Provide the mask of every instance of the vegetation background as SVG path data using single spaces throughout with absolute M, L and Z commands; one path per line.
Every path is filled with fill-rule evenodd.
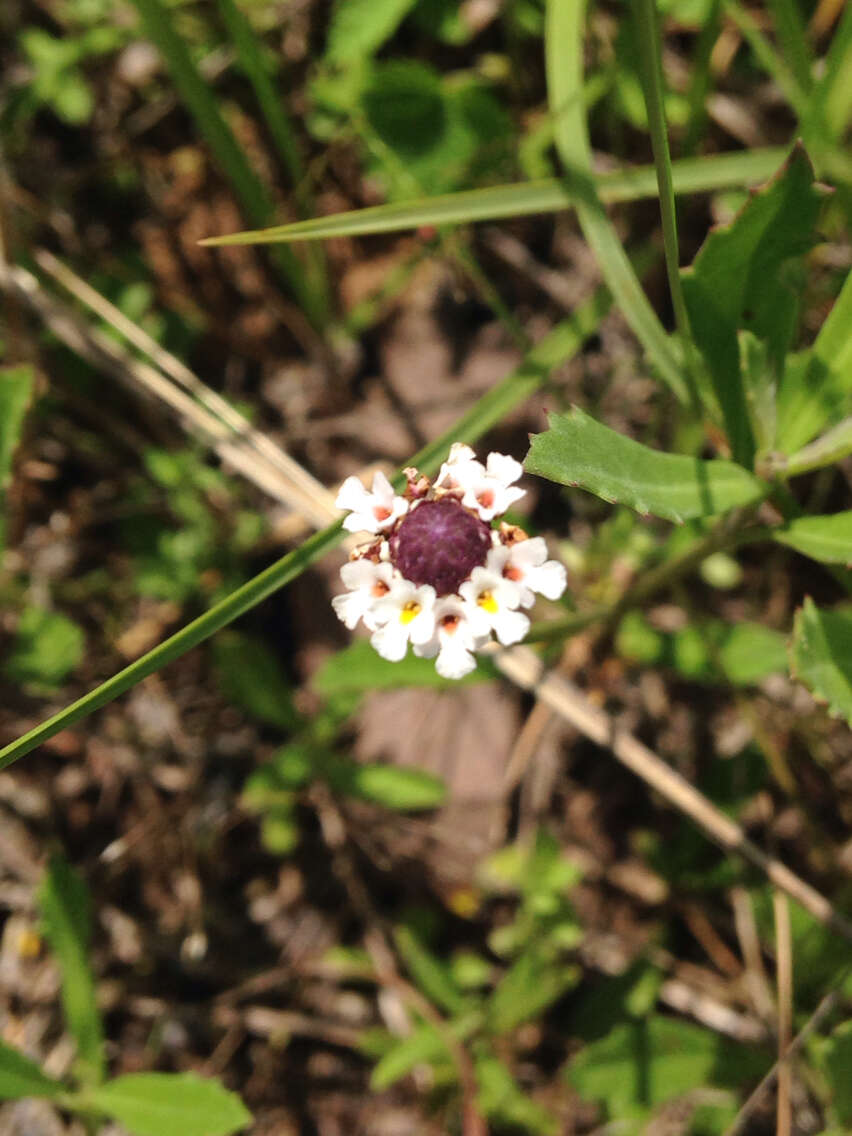
M 669 0 L 653 5 L 525 0 L 7 0 L 0 9 L 1 540 L 0 768 L 22 753 L 15 741 L 137 659 L 120 701 L 91 702 L 0 778 L 0 1092 L 0 1134 L 38 1136 L 101 1131 L 274 1134 L 841 1133 L 852 1129 L 852 988 L 848 982 L 852 796 L 852 622 L 841 604 L 848 591 L 852 291 L 850 284 L 852 9 L 840 0 Z M 453 437 L 523 457 L 546 418 L 522 519 L 567 563 L 571 596 L 537 610 L 534 632 L 551 677 L 534 697 L 536 657 L 522 653 L 449 686 L 416 660 L 389 666 L 337 624 L 328 600 L 339 589 L 333 490 L 348 474 L 440 463 Z M 300 221 L 314 241 L 201 246 L 202 239 Z M 225 615 L 199 631 L 146 662 L 148 652 L 211 607 Z M 731 296 L 733 357 L 713 356 L 727 334 L 708 315 Z M 661 210 L 654 161 L 677 192 L 677 232 L 663 182 Z M 667 468 L 625 439 L 685 456 Z M 292 548 L 294 559 L 238 590 Z M 738 471 L 724 506 L 713 495 Z M 730 853 L 747 832 L 746 862 Z M 794 1059 L 774 1065 L 796 1035 Z

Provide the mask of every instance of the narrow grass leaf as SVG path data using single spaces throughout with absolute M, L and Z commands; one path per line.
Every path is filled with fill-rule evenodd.
M 779 463 L 779 473 L 786 478 L 792 477 L 834 464 L 852 452 L 852 417 L 844 419 L 823 435 Z M 784 436 L 789 437 L 789 431 Z
M 842 136 L 852 116 L 852 5 L 846 4 L 831 43 L 826 60 L 825 73 L 813 91 L 813 105 L 818 107 L 830 137 L 839 140 Z
M 0 1040 L 0 1100 L 12 1100 L 32 1097 L 51 1098 L 59 1097 L 67 1091 L 61 1083 L 46 1076 L 37 1064 Z
M 797 148 L 777 178 L 752 198 L 729 226 L 711 232 L 691 266 L 683 275 L 683 284 L 693 335 L 706 361 L 735 460 L 750 467 L 755 452 L 744 388 L 737 331 L 742 328 L 767 344 L 768 363 L 775 375 L 780 375 L 797 326 L 799 299 L 796 274 L 799 261 L 815 242 L 815 223 L 824 195 L 814 187 L 813 169 L 802 148 Z
M 505 185 L 491 186 L 411 201 L 395 202 L 259 230 L 207 238 L 199 243 L 208 246 L 259 244 L 374 234 L 414 229 L 424 226 L 442 226 L 561 211 L 574 208 L 578 199 L 568 182 L 553 178 Z M 767 148 L 676 161 L 671 164 L 675 194 L 692 194 L 762 182 L 769 178 L 786 158 L 787 150 L 780 148 Z M 594 179 L 601 202 L 612 203 L 639 200 L 657 196 L 656 172 L 653 166 L 638 166 L 631 169 L 596 175 Z
M 577 195 L 577 216 L 586 238 L 595 253 L 605 280 L 622 312 L 645 350 L 651 363 L 681 401 L 687 401 L 687 388 L 682 375 L 682 361 L 646 297 L 617 235 L 605 212 L 592 177 L 591 151 L 586 124 L 583 91 L 583 43 L 585 0 L 548 0 L 546 11 L 546 66 L 549 107 L 555 123 L 555 138 L 559 155 L 566 173 L 566 182 Z
M 566 415 L 550 414 L 548 432 L 533 436 L 525 464 L 527 471 L 565 485 L 583 488 L 610 502 L 626 505 L 642 513 L 651 514 L 677 522 L 720 514 L 732 508 L 757 502 L 765 495 L 766 487 L 740 465 L 724 460 L 705 460 L 656 451 L 611 430 L 576 408 Z
M 34 387 L 34 376 L 31 368 L 26 366 L 0 368 L 0 554 L 5 542 L 5 492 L 11 478 L 13 456 L 19 442 L 25 417 L 32 399 Z
M 174 10 L 166 7 L 161 0 L 131 0 L 141 15 L 148 36 L 158 49 L 167 65 L 178 93 L 195 120 L 217 163 L 229 180 L 243 211 L 253 226 L 264 226 L 272 214 L 272 200 L 266 188 L 255 172 L 222 113 L 217 99 L 209 84 L 200 73 L 186 45 L 173 26 Z M 321 324 L 324 314 L 306 286 L 304 269 L 289 250 L 281 250 L 276 262 L 293 293 L 313 320 Z
M 228 1136 L 246 1128 L 253 1118 L 237 1095 L 226 1090 L 218 1081 L 201 1078 L 193 1074 L 140 1073 L 122 1076 L 103 1085 L 90 1094 L 89 1099 L 93 1108 L 116 1120 L 134 1136 Z
M 448 1046 L 436 1028 L 429 1024 L 421 1024 L 409 1036 L 398 1041 L 375 1065 L 370 1076 L 370 1087 L 377 1092 L 382 1092 L 410 1073 L 417 1066 L 423 1064 L 433 1064 L 440 1060 L 448 1061 L 450 1057 Z
M 299 576 L 306 568 L 339 544 L 343 537 L 342 523 L 338 521 L 317 533 L 185 627 L 101 685 L 0 750 L 0 770 L 6 767 L 51 737 L 114 700 L 141 681 L 195 647 Z M 555 367 L 573 355 L 598 325 L 610 302 L 601 290 L 592 299 L 533 348 L 520 367 L 479 400 L 455 425 L 421 450 L 409 462 L 428 474 L 436 471 L 454 441 L 473 442 L 544 384 Z
M 793 670 L 796 677 L 808 687 L 817 698 L 828 704 L 829 712 L 852 723 L 852 614 L 848 611 L 828 611 L 818 608 L 808 596 L 795 616 L 792 655 Z
M 97 1007 L 95 983 L 88 959 L 90 935 L 90 902 L 88 892 L 82 879 L 60 855 L 51 857 L 46 875 L 38 896 L 45 934 L 56 957 L 61 973 L 63 1007 L 69 1031 L 77 1044 L 79 1074 L 86 1084 L 101 1083 L 105 1074 L 102 1021 Z
M 546 1136 L 556 1136 L 559 1126 L 554 1116 L 540 1104 L 525 1094 L 518 1085 L 508 1067 L 492 1053 L 479 1053 L 476 1058 L 475 1068 L 478 1091 L 477 1102 L 480 1109 L 488 1118 L 501 1125 L 508 1125 L 510 1130 Z
M 812 559 L 825 563 L 852 565 L 852 510 L 831 515 L 795 518 L 782 528 L 773 531 L 773 538 L 778 542 L 793 548 Z
M 435 1005 L 451 1015 L 458 1015 L 464 1007 L 465 1001 L 452 976 L 450 967 L 428 949 L 418 934 L 408 926 L 403 925 L 396 928 L 394 935 L 395 944 L 409 974 L 423 994 Z

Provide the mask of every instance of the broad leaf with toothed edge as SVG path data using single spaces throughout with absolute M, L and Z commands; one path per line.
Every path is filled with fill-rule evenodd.
M 565 485 L 581 487 L 606 500 L 626 505 L 642 513 L 651 514 L 676 522 L 721 514 L 733 508 L 758 502 L 766 492 L 761 482 L 741 466 L 725 460 L 705 460 L 655 451 L 606 427 L 576 408 L 565 415 L 549 415 L 549 429 L 544 433 L 532 436 L 525 467 L 528 472 Z

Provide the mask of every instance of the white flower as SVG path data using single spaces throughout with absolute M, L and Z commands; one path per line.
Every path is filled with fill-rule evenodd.
M 382 532 L 392 527 L 398 518 L 408 510 L 408 502 L 396 493 L 385 475 L 379 470 L 373 476 L 372 491 L 368 491 L 356 476 L 350 476 L 343 482 L 335 502 L 339 509 L 348 510 L 350 514 L 343 522 L 343 527 L 351 532 L 366 531 L 372 533 Z
M 476 605 L 483 611 L 501 643 L 506 646 L 516 643 L 525 636 L 529 628 L 529 618 L 516 610 L 520 602 L 520 590 L 518 585 L 488 567 L 475 567 L 472 572 L 470 579 L 464 582 L 459 589 L 461 596 L 472 604 Z
M 461 679 L 476 667 L 476 661 L 472 653 L 490 639 L 491 624 L 488 617 L 481 608 L 454 595 L 439 598 L 434 608 L 435 628 L 432 638 L 426 643 L 414 647 L 415 654 L 431 658 L 437 655 L 436 670 L 442 677 L 450 679 Z
M 499 545 L 489 553 L 486 564 L 488 568 L 498 573 L 518 586 L 520 595 L 520 606 L 528 608 L 533 605 L 536 591 L 552 601 L 558 599 L 566 588 L 567 579 L 565 567 L 556 560 L 547 560 L 547 545 L 542 537 L 533 537 L 507 546 Z
M 359 559 L 346 563 L 341 570 L 341 579 L 349 591 L 332 599 L 333 608 L 338 616 L 348 629 L 353 630 L 361 618 L 369 630 L 375 630 L 377 625 L 372 617 L 372 609 L 377 601 L 387 595 L 391 588 L 393 577 L 393 566 L 388 562 L 375 563 L 367 559 Z
M 481 519 L 487 522 L 504 513 L 518 500 L 525 495 L 525 491 L 512 485 L 524 473 L 521 464 L 509 456 L 493 452 L 488 457 L 486 467 L 475 461 L 463 467 L 461 486 L 465 491 L 461 501 L 463 505 L 478 512 Z
M 434 611 L 436 596 L 434 588 L 429 585 L 417 586 L 405 579 L 398 579 L 392 585 L 389 593 L 374 604 L 371 610 L 371 616 L 377 629 L 371 637 L 372 645 L 382 657 L 391 661 L 399 661 L 405 656 L 408 641 L 418 646 L 427 642 L 433 637 L 435 622 Z
M 480 462 L 476 460 L 474 450 L 469 446 L 459 442 L 452 444 L 447 461 L 443 463 L 434 484 L 437 488 L 448 489 L 466 488 L 471 480 L 485 474 L 485 468 Z

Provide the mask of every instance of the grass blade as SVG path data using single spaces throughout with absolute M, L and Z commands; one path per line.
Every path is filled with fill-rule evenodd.
M 390 203 L 260 230 L 207 238 L 201 245 L 216 246 L 273 243 L 394 232 L 426 226 L 443 226 L 560 211 L 575 208 L 578 198 L 569 183 L 553 178 L 483 188 L 410 201 Z M 672 163 L 674 194 L 690 194 L 759 183 L 771 177 L 789 155 L 787 148 L 773 147 L 750 151 L 741 151 L 695 159 L 682 159 Z M 598 176 L 594 180 L 600 200 L 605 203 L 627 202 L 657 196 L 656 172 L 654 166 L 640 166 Z
M 678 235 L 671 160 L 665 116 L 664 93 L 659 30 L 655 0 L 635 0 L 639 47 L 642 66 L 645 100 L 657 174 L 666 266 L 675 320 L 681 340 L 685 361 L 684 377 L 695 413 L 700 413 L 700 402 L 695 376 L 697 363 L 692 341 L 680 275 Z
M 0 769 L 5 768 L 43 742 L 114 700 L 144 679 L 206 640 L 294 579 L 343 539 L 342 522 L 337 521 L 314 535 L 168 639 L 87 694 L 0 750 Z M 597 326 L 609 302 L 599 292 L 570 319 L 559 325 L 532 350 L 520 367 L 489 392 L 449 430 L 418 453 L 409 462 L 427 473 L 434 472 L 453 441 L 475 442 L 512 407 L 518 405 L 545 383 L 553 368 L 576 352 Z
M 229 180 L 242 209 L 252 225 L 264 226 L 272 215 L 273 203 L 267 189 L 255 173 L 224 117 L 209 85 L 200 74 L 186 45 L 173 26 L 173 12 L 159 0 L 132 0 L 141 16 L 148 36 L 158 49 L 167 65 L 176 89 L 210 148 L 216 161 Z M 312 321 L 320 327 L 326 315 L 306 284 L 304 269 L 292 252 L 283 249 L 277 258 L 277 264 L 289 287 Z
M 680 400 L 687 402 L 688 390 L 682 376 L 681 360 L 645 295 L 614 229 L 606 215 L 591 174 L 591 153 L 584 113 L 582 52 L 585 8 L 585 0 L 548 0 L 545 37 L 548 98 L 555 125 L 555 139 L 561 160 L 569 175 L 568 180 L 578 193 L 577 215 L 585 236 L 596 255 L 608 287 L 654 366 Z

